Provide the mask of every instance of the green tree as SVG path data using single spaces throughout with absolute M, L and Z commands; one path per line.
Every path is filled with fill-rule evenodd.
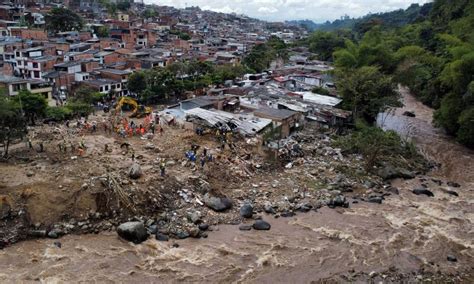
M 316 31 L 308 37 L 309 50 L 314 53 L 318 54 L 318 59 L 321 60 L 328 61 L 332 60 L 332 54 L 336 49 L 343 48 L 345 44 L 345 38 L 333 32 Z
M 471 148 L 474 148 L 474 107 L 470 107 L 470 108 L 463 111 L 459 117 L 458 121 L 459 127 L 459 128 L 456 134 L 457 134 L 457 140 L 461 143 Z
M 109 28 L 106 26 L 100 26 L 97 30 L 97 36 L 100 37 L 105 38 L 109 36 Z
M 385 131 L 377 127 L 366 126 L 364 123 L 356 122 L 356 131 L 349 135 L 340 137 L 336 141 L 336 146 L 341 147 L 344 152 L 361 154 L 365 163 L 365 170 L 368 172 L 374 171 L 374 166 L 379 166 L 388 163 L 398 162 L 407 163 L 407 161 L 416 160 L 420 158 L 414 146 L 410 143 L 406 141 L 403 141 L 397 133 L 393 131 Z M 403 157 L 401 160 L 399 156 Z
M 67 107 L 70 111 L 72 116 L 77 117 L 86 117 L 93 112 L 93 107 L 89 104 L 81 101 L 75 100 L 77 101 L 71 100 L 66 105 L 66 109 Z
M 99 92 L 99 94 L 93 89 L 87 86 L 82 86 L 75 90 L 73 100 L 78 101 L 80 101 L 89 104 L 95 103 L 99 101 L 100 101 L 103 96 Z
M 146 79 L 145 74 L 143 71 L 139 71 L 131 74 L 129 77 L 127 85 L 128 90 L 132 92 L 137 94 L 141 94 L 146 88 L 147 90 L 147 83 Z
M 0 144 L 2 148 L 1 157 L 8 157 L 9 147 L 12 142 L 17 139 L 21 139 L 27 134 L 26 121 L 23 116 L 21 110 L 20 105 L 13 100 L 8 98 L 4 95 L 0 94 Z
M 128 11 L 126 10 L 130 9 L 131 5 L 130 1 L 126 0 L 122 0 L 124 1 L 119 1 L 117 4 L 117 9 L 119 9 L 121 11 Z
M 281 59 L 286 60 L 288 57 L 288 53 L 286 44 L 280 39 L 272 35 L 266 43 L 258 44 L 252 48 L 252 49 L 243 60 L 242 63 L 247 67 L 255 72 L 259 73 L 265 70 L 270 66 L 271 62 L 277 59 Z
M 47 107 L 46 112 L 46 117 L 52 119 L 56 121 L 62 121 L 71 118 L 72 112 L 72 110 L 66 107 Z
M 53 8 L 45 17 L 46 26 L 47 30 L 54 33 L 68 31 L 79 31 L 83 28 L 83 23 L 82 19 L 79 15 L 68 9 L 64 8 Z
M 326 89 L 322 87 L 314 87 L 312 90 L 313 93 L 323 95 L 330 95 L 330 94 L 329 90 Z
M 336 67 L 343 68 L 358 68 L 364 66 L 378 66 L 383 73 L 392 73 L 395 67 L 395 60 L 393 56 L 393 52 L 391 47 L 385 39 L 384 36 L 379 27 L 376 27 L 367 32 L 359 43 L 355 43 L 349 40 L 346 40 L 344 49 L 340 49 L 334 52 L 333 56 Z
M 402 105 L 399 101 L 400 94 L 394 90 L 396 89 L 391 77 L 381 73 L 377 67 L 369 66 L 365 66 L 360 68 L 347 71 L 341 71 L 337 73 L 337 78 L 336 83 L 339 93 L 343 99 L 343 106 L 353 112 L 354 117 L 359 117 L 364 119 L 370 123 L 374 122 L 378 114 L 391 107 L 397 107 Z
M 186 40 L 186 41 L 191 39 L 191 37 L 188 33 L 180 32 L 178 35 L 181 40 Z
M 441 100 L 441 104 L 439 109 L 435 111 L 434 118 L 437 126 L 441 126 L 446 130 L 448 134 L 455 135 L 459 128 L 459 124 L 458 120 L 459 114 L 463 111 L 464 105 L 462 101 L 457 94 L 451 92 Z
M 147 19 L 150 18 L 152 18 L 156 16 L 156 11 L 153 9 L 150 8 L 146 9 L 143 13 L 143 17 Z
M 17 96 L 13 97 L 13 99 L 20 107 L 28 121 L 34 126 L 37 118 L 42 117 L 45 113 L 47 106 L 47 101 L 42 95 L 38 94 L 33 94 L 27 90 L 21 90 Z

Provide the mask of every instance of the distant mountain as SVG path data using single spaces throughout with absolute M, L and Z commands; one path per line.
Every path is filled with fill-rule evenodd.
M 390 28 L 397 27 L 423 20 L 428 16 L 433 6 L 433 3 L 427 3 L 421 6 L 418 4 L 413 4 L 405 10 L 401 9 L 389 12 L 381 13 L 369 14 L 360 18 L 351 18 L 346 16 L 332 22 L 327 21 L 327 22 L 319 24 L 309 20 L 305 20 L 287 21 L 288 24 L 303 27 L 311 31 L 317 30 L 330 31 L 341 29 L 349 29 L 364 30 L 366 26 L 371 26 L 375 23 L 379 24 L 383 27 Z
M 314 22 L 311 20 L 292 20 L 290 21 L 286 21 L 286 24 L 290 25 L 297 26 L 304 28 L 310 31 L 315 31 L 313 30 L 319 29 L 317 28 L 323 24 L 318 24 Z

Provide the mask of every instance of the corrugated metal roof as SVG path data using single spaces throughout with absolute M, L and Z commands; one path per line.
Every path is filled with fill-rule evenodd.
M 269 119 L 261 118 L 249 115 L 242 115 L 234 114 L 222 111 L 214 110 L 207 110 L 199 108 L 194 109 L 188 110 L 185 111 L 186 116 L 195 117 L 205 121 L 210 127 L 216 127 L 216 126 L 232 124 L 236 126 L 237 131 L 243 135 L 250 136 L 254 135 L 258 133 L 273 122 Z

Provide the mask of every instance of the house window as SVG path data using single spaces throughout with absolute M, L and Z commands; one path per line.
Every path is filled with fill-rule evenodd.
M 111 89 L 113 90 L 117 87 L 115 85 L 111 85 Z
M 38 63 L 37 62 L 33 62 L 33 68 L 38 68 Z
M 20 52 L 16 52 L 16 56 L 19 57 L 20 57 Z
M 108 91 L 109 90 L 109 86 L 107 84 L 105 87 L 105 91 Z
M 36 78 L 40 78 L 40 72 L 38 71 L 34 71 L 34 73 L 33 77 Z
M 104 90 L 102 86 L 100 88 L 100 92 L 103 92 Z

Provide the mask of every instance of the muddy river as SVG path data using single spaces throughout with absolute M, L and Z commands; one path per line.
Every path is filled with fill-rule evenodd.
M 105 233 L 96 235 L 66 236 L 58 240 L 61 244 L 61 248 L 54 244 L 55 240 L 45 239 L 22 242 L 0 251 L 0 283 L 33 281 L 54 282 L 135 282 L 139 283 L 188 281 L 197 282 L 264 282 L 307 283 L 315 280 L 356 281 L 365 282 L 370 276 L 374 280 L 392 282 L 401 279 L 425 279 L 439 275 L 454 282 L 473 281 L 474 249 L 474 206 L 473 202 L 474 174 L 474 154 L 451 140 L 431 125 L 432 110 L 415 101 L 407 92 L 403 91 L 403 98 L 406 106 L 389 115 L 381 117 L 383 127 L 396 130 L 415 142 L 426 156 L 441 165 L 426 176 L 425 182 L 434 193 L 435 197 L 417 196 L 410 191 L 421 184 L 420 178 L 406 181 L 396 180 L 393 184 L 400 189 L 400 194 L 387 197 L 383 204 L 361 203 L 354 204 L 348 209 L 334 209 L 324 208 L 318 211 L 287 218 L 262 217 L 272 225 L 271 231 L 239 231 L 238 226 L 223 225 L 209 234 L 207 239 L 189 239 L 173 242 L 158 242 L 151 238 L 142 244 L 134 245 L 120 240 L 115 233 Z M 455 181 L 462 185 L 458 188 L 449 188 L 445 181 Z M 406 109 L 416 112 L 416 118 L 401 115 Z M 458 197 L 446 193 L 447 189 L 456 190 Z M 431 178 L 444 180 L 442 185 L 435 184 Z M 448 254 L 457 258 L 457 262 L 447 261 Z

